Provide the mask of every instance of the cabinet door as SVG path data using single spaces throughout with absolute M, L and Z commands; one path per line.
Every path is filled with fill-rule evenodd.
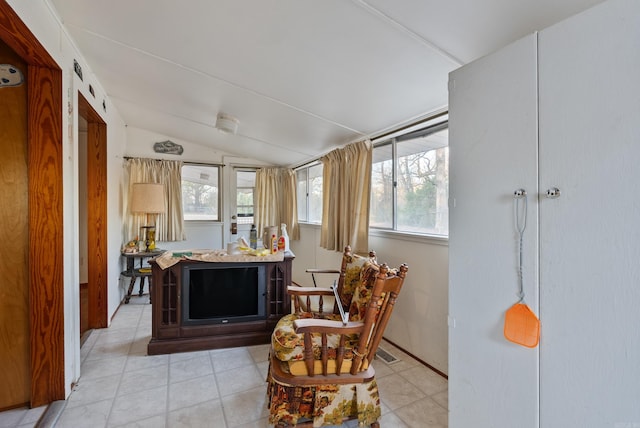
M 449 330 L 449 426 L 453 428 L 512 427 L 538 427 L 538 350 L 521 347 L 505 340 L 503 336 L 504 313 L 518 298 L 518 253 L 517 236 L 514 225 L 514 190 L 524 188 L 529 193 L 528 215 L 524 246 L 524 282 L 528 305 L 537 312 L 537 176 L 537 122 L 536 35 L 531 35 L 490 56 L 483 58 L 457 70 L 450 75 L 450 145 Z
M 640 220 L 640 199 L 637 192 L 640 173 L 640 1 L 614 1 L 608 2 L 541 32 L 539 37 L 540 145 L 540 183 L 542 192 L 557 186 L 561 193 L 558 199 L 540 199 L 540 302 L 542 326 L 541 347 L 541 427 L 615 427 L 640 426 Z

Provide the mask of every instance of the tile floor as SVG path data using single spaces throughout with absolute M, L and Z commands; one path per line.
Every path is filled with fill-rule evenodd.
M 268 345 L 153 356 L 145 355 L 151 329 L 151 307 L 148 303 L 148 296 L 134 296 L 129 305 L 121 305 L 109 329 L 94 330 L 82 347 L 82 375 L 55 424 L 56 428 L 141 427 L 166 428 L 187 427 L 202 428 L 269 427 L 265 404 Z M 377 359 L 375 365 L 381 397 L 383 415 L 380 421 L 383 428 L 417 427 L 424 428 L 447 427 L 448 387 L 446 380 L 385 341 L 382 347 L 401 361 L 389 364 Z M 0 413 L 0 427 L 35 427 L 45 408 L 32 409 L 19 409 Z M 347 423 L 343 427 L 355 427 L 357 423 Z

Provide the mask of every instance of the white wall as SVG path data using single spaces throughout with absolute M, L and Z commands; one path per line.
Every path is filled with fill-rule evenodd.
M 405 262 L 410 267 L 395 309 L 385 332 L 385 337 L 440 371 L 448 373 L 448 330 L 447 323 L 448 301 L 448 246 L 446 240 L 430 239 L 399 234 L 379 233 L 372 231 L 369 237 L 369 247 L 376 252 L 378 261 L 396 267 Z M 341 252 L 329 251 L 319 248 L 320 236 L 320 226 L 300 224 L 300 241 L 291 241 L 291 248 L 296 257 L 293 263 L 292 280 L 302 285 L 313 286 L 310 274 L 304 271 L 308 268 L 324 268 L 339 269 L 341 261 Z M 325 279 L 318 286 L 329 286 L 334 278 Z
M 64 249 L 63 268 L 64 293 L 65 379 L 65 393 L 69 395 L 71 385 L 80 376 L 79 311 L 79 301 L 78 286 L 80 279 L 78 263 L 80 252 L 79 243 L 78 132 L 77 116 L 79 91 L 107 123 L 107 175 L 107 200 L 109 224 L 107 241 L 108 259 L 108 309 L 110 318 L 119 304 L 117 284 L 119 273 L 120 222 L 121 218 L 118 208 L 120 204 L 120 159 L 126 142 L 125 125 L 86 63 L 82 55 L 68 37 L 56 15 L 52 11 L 47 2 L 35 0 L 7 0 L 9 4 L 62 69 L 63 171 L 63 245 Z M 73 70 L 74 58 L 82 66 L 84 80 L 80 80 Z M 89 83 L 94 88 L 95 97 L 88 92 Z M 106 105 L 106 112 L 102 108 L 103 99 Z

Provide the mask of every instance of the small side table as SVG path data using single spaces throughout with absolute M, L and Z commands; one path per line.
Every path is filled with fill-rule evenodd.
M 150 295 L 151 297 L 151 287 L 152 285 L 151 266 L 144 267 L 144 259 L 152 258 L 161 255 L 165 250 L 157 249 L 149 252 L 144 251 L 133 253 L 122 252 L 121 254 L 126 260 L 126 270 L 121 272 L 121 276 L 131 278 L 127 294 L 125 297 L 125 304 L 129 303 L 132 294 L 136 279 L 140 278 L 139 296 L 143 296 L 144 279 L 148 279 Z M 136 267 L 136 259 L 140 259 L 139 267 Z

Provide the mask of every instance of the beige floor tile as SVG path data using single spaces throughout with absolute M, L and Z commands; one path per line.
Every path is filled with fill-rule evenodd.
M 74 388 L 70 396 L 67 400 L 66 408 L 68 409 L 93 403 L 107 399 L 113 399 L 116 395 L 120 381 L 120 375 L 108 376 L 95 379 L 85 379 L 81 378 Z
M 160 415 L 166 413 L 167 397 L 167 385 L 157 388 L 146 390 L 142 393 L 137 393 L 125 395 L 119 395 L 115 398 L 111 412 L 109 416 L 109 424 L 114 426 L 121 425 L 135 421 L 146 419 L 150 417 Z
M 253 365 L 254 363 L 253 359 L 248 351 L 245 347 L 240 348 L 229 348 L 228 350 L 211 353 L 211 357 L 215 373 L 217 373 L 228 370 Z
M 259 387 L 243 392 L 223 397 L 221 400 L 226 418 L 229 427 L 235 427 L 262 419 L 268 417 L 268 412 L 266 406 L 266 387 Z
M 46 404 L 45 406 L 41 406 L 36 408 L 26 409 L 26 413 L 20 423 L 21 425 L 26 424 L 31 424 L 35 425 L 42 415 L 43 415 L 47 408 Z
M 180 382 L 186 380 L 213 374 L 213 370 L 210 358 L 208 352 L 195 358 L 180 360 L 174 363 L 172 354 L 170 361 L 172 361 L 169 366 L 169 379 L 170 383 Z
M 437 394 L 432 395 L 431 398 L 437 403 L 441 406 L 446 409 L 448 409 L 448 387 L 447 390 L 441 392 Z
M 162 414 L 157 416 L 124 424 L 125 425 L 118 425 L 117 428 L 169 428 L 166 424 L 166 415 Z M 107 425 L 110 427 L 115 427 L 117 426 L 111 425 Z
M 392 375 L 377 379 L 381 400 L 393 411 L 399 408 L 426 397 L 424 393 L 401 377 L 393 375 Z
M 253 359 L 257 363 L 261 362 L 268 361 L 269 356 L 270 344 L 264 344 L 262 345 L 251 346 L 247 348 Z
M 122 374 L 127 359 L 127 355 L 123 354 L 104 359 L 88 360 L 83 363 L 81 367 L 81 374 L 80 381 L 86 381 L 90 379 L 95 379 L 108 376 L 116 376 Z
M 428 397 L 395 410 L 395 414 L 410 427 L 439 428 L 447 428 L 448 424 L 448 412 Z
M 141 396 L 145 396 L 146 390 L 152 389 L 158 387 L 168 385 L 168 366 L 161 366 L 159 367 L 154 367 L 133 371 L 125 372 L 122 376 L 118 391 L 118 395 L 125 395 L 142 392 Z
M 222 397 L 259 387 L 263 387 L 266 395 L 266 384 L 265 380 L 260 373 L 255 365 L 229 370 L 216 374 L 216 377 L 220 392 Z
M 95 428 L 105 427 L 107 422 L 108 415 L 112 405 L 112 400 L 105 400 L 69 409 L 65 409 L 62 413 L 55 426 L 55 428 L 84 428 L 88 427 Z
M 202 403 L 195 406 L 183 408 L 170 412 L 167 419 L 169 428 L 227 428 L 221 404 L 219 400 L 214 400 L 208 402 Z
M 199 377 L 181 382 L 173 383 L 169 385 L 169 410 L 172 411 L 183 407 L 187 407 L 204 402 L 210 401 L 219 398 L 219 391 L 214 374 Z
M 410 382 L 428 396 L 447 390 L 448 386 L 447 379 L 429 369 L 429 368 L 420 365 L 397 373 L 405 379 Z
M 381 427 L 388 428 L 421 428 L 424 426 L 420 425 L 412 426 L 408 425 L 401 420 L 395 413 L 389 413 L 382 416 L 379 421 Z
M 27 412 L 27 408 L 19 408 L 21 409 L 16 409 L 5 411 L 0 413 L 0 428 L 7 428 L 14 427 L 21 423 L 22 420 L 25 416 Z
M 135 354 L 129 353 L 126 363 L 124 371 L 126 373 L 130 371 L 134 371 L 147 368 L 164 367 L 168 368 L 169 362 L 169 355 L 154 355 L 150 356 L 146 354 L 146 349 L 144 354 Z

